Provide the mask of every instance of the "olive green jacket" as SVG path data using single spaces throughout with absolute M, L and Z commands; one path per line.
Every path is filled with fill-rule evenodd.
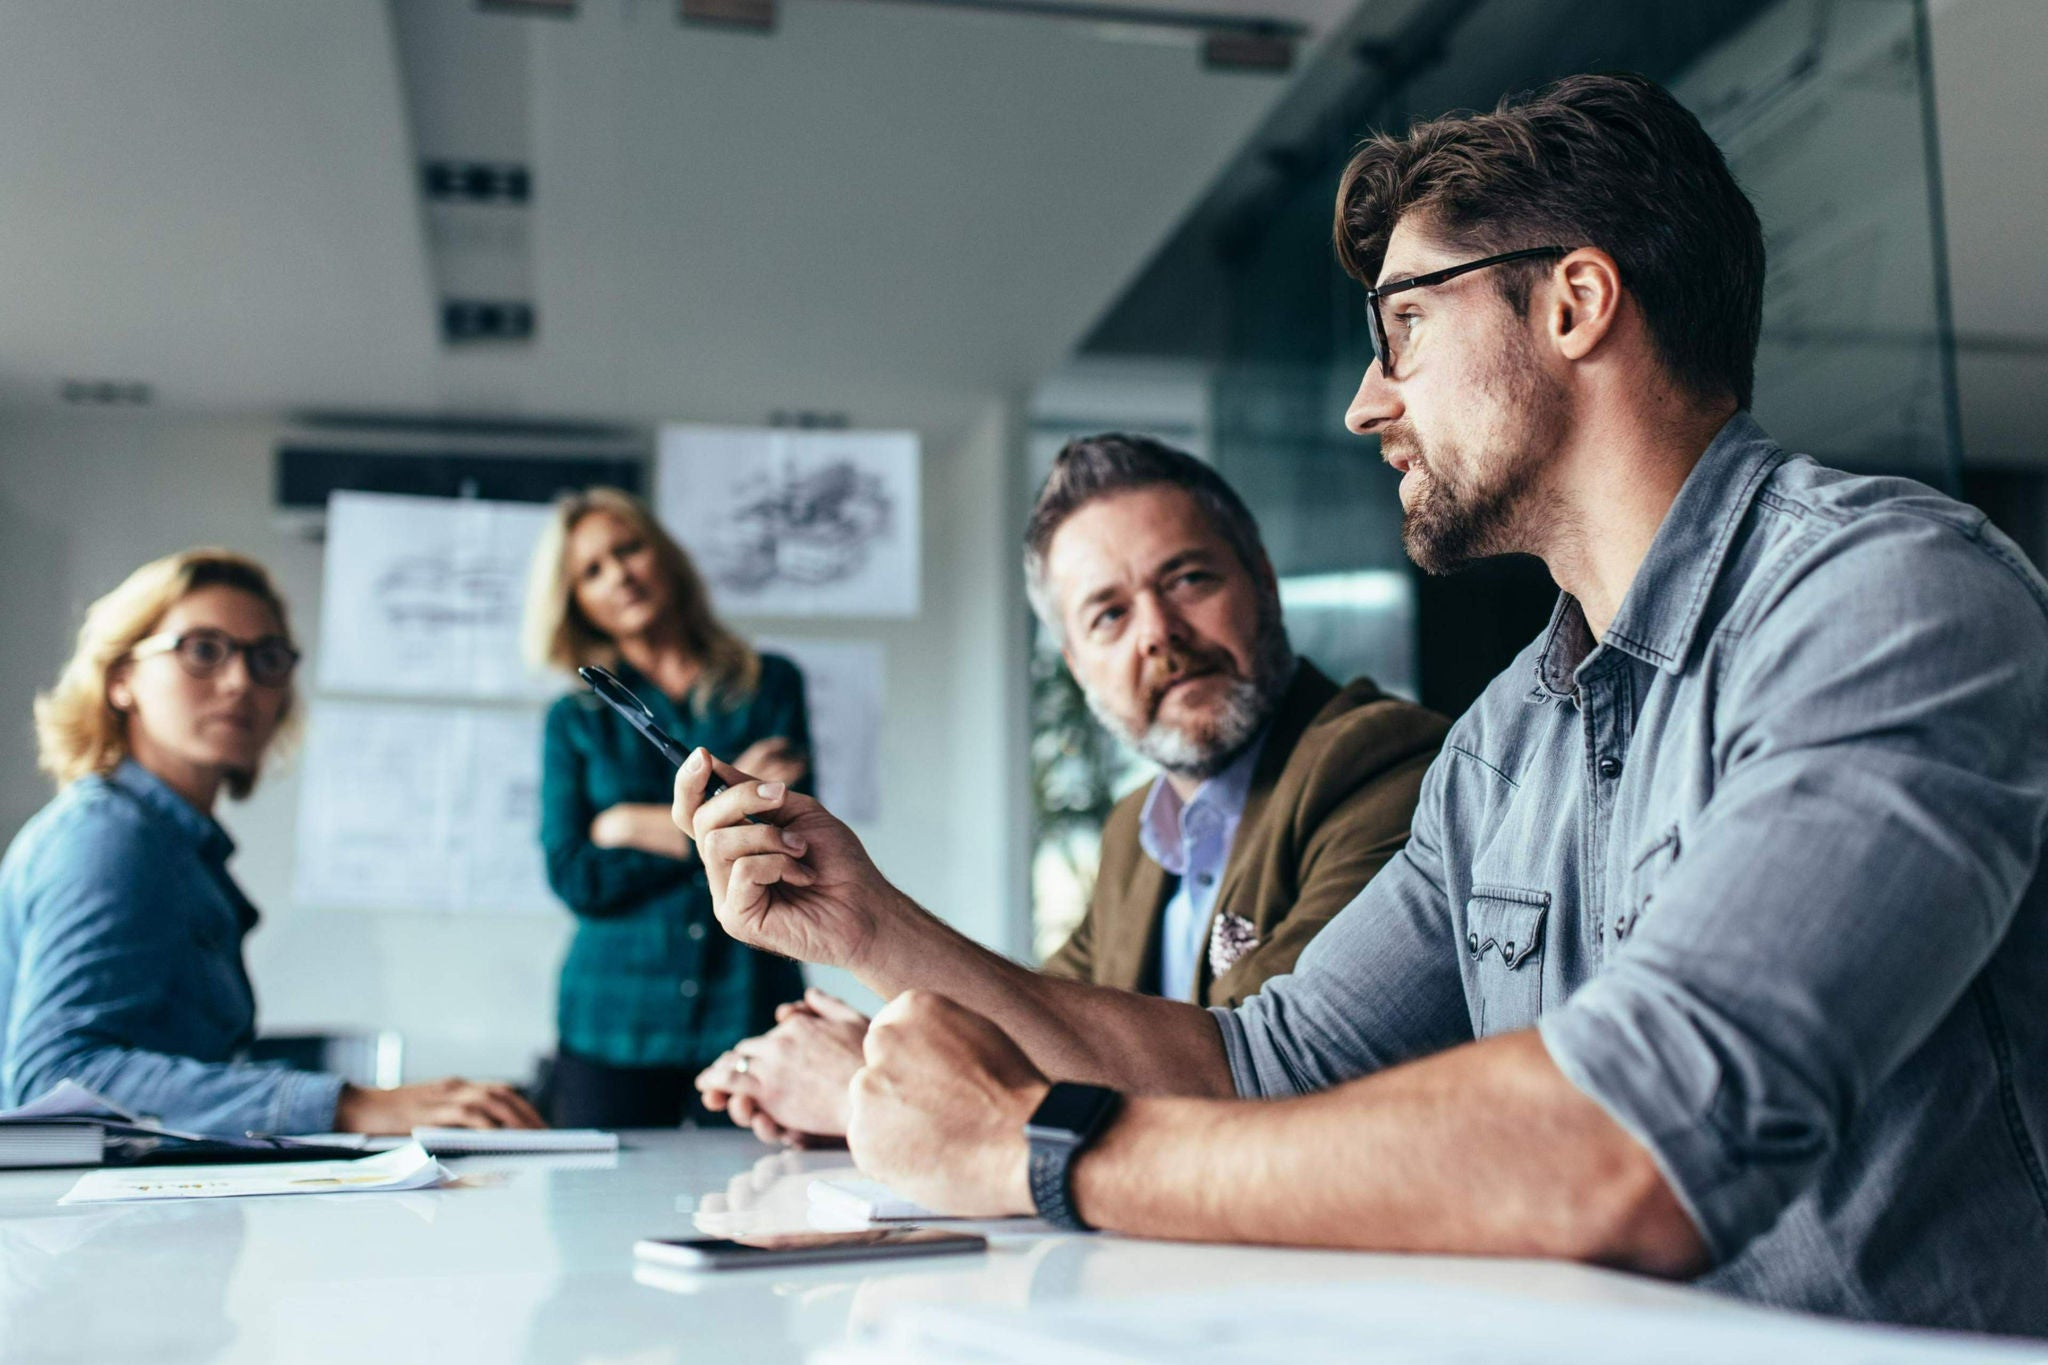
M 1204 941 L 1214 929 L 1214 916 L 1227 911 L 1251 921 L 1257 942 L 1219 977 L 1212 974 L 1207 949 L 1199 955 L 1194 1003 L 1236 1006 L 1274 977 L 1290 972 L 1302 949 L 1406 843 L 1423 776 L 1449 729 L 1447 720 L 1431 711 L 1386 695 L 1365 677 L 1339 688 L 1305 659 L 1276 711 L 1257 764 Z M 1159 984 L 1160 926 L 1176 880 L 1139 847 L 1140 814 L 1148 789 L 1142 786 L 1119 802 L 1104 825 L 1099 871 L 1087 913 L 1068 941 L 1042 965 L 1048 973 L 1120 988 L 1156 992 Z

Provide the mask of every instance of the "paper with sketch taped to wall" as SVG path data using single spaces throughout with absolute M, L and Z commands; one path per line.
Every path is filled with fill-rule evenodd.
M 317 664 L 323 691 L 478 699 L 542 699 L 559 690 L 559 681 L 529 672 L 520 658 L 519 631 L 532 551 L 551 513 L 546 505 L 338 491 L 329 502 Z
M 362 1159 L 205 1166 L 188 1166 L 103 1170 L 84 1175 L 61 1200 L 61 1204 L 417 1190 L 444 1184 L 451 1178 L 448 1171 L 416 1141 L 392 1151 Z
M 802 672 L 819 800 L 837 816 L 852 823 L 880 818 L 880 734 L 884 704 L 884 648 L 878 641 L 765 638 L 756 641 L 758 649 L 787 656 Z
M 659 517 L 694 558 L 723 615 L 915 617 L 919 609 L 920 537 L 919 438 L 914 432 L 762 429 L 672 425 L 661 429 L 657 484 Z
M 336 909 L 385 909 L 451 912 L 554 912 L 559 908 L 547 885 L 538 836 L 542 715 L 530 707 L 461 707 L 406 703 L 322 700 L 311 708 L 297 831 L 293 897 L 299 905 Z

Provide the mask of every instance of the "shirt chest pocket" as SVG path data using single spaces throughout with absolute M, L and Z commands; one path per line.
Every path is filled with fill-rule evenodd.
M 1534 1026 L 1542 1008 L 1543 938 L 1550 897 L 1549 893 L 1495 886 L 1474 887 L 1466 906 L 1467 935 L 1465 944 L 1474 985 L 1473 1015 L 1476 1036 L 1486 1037 Z
M 1634 931 L 1643 915 L 1651 909 L 1658 888 L 1678 858 L 1681 843 L 1679 828 L 1675 824 L 1659 835 L 1632 861 L 1629 883 L 1620 902 L 1621 908 L 1610 923 L 1607 932 L 1610 947 L 1625 942 Z

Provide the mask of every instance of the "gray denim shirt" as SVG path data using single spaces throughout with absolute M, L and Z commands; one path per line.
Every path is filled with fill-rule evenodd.
M 1425 782 L 1410 843 L 1278 980 L 1237 1011 L 1216 1010 L 1238 1090 L 1253 1097 L 1306 1093 L 1469 1040 L 1535 1027 L 1562 1072 L 1650 1150 L 1706 1240 L 1717 1266 L 1703 1282 L 1757 1302 L 1898 1322 L 2048 1336 L 2048 897 L 2038 873 L 2048 801 L 2048 585 L 1980 512 L 1907 481 L 1852 476 L 1783 452 L 1744 414 L 1725 425 L 1684 485 L 1606 636 L 1596 644 L 1572 598 L 1455 727 Z

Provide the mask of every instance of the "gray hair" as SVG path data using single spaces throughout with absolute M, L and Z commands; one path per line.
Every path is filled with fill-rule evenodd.
M 1026 589 L 1033 610 L 1057 639 L 1064 635 L 1047 579 L 1047 555 L 1054 536 L 1067 519 L 1095 500 L 1142 488 L 1165 486 L 1186 490 L 1248 570 L 1258 577 L 1270 572 L 1270 563 L 1252 515 L 1240 497 L 1212 467 L 1186 453 L 1149 437 L 1119 433 L 1106 433 L 1072 440 L 1059 452 L 1032 508 L 1025 534 Z

